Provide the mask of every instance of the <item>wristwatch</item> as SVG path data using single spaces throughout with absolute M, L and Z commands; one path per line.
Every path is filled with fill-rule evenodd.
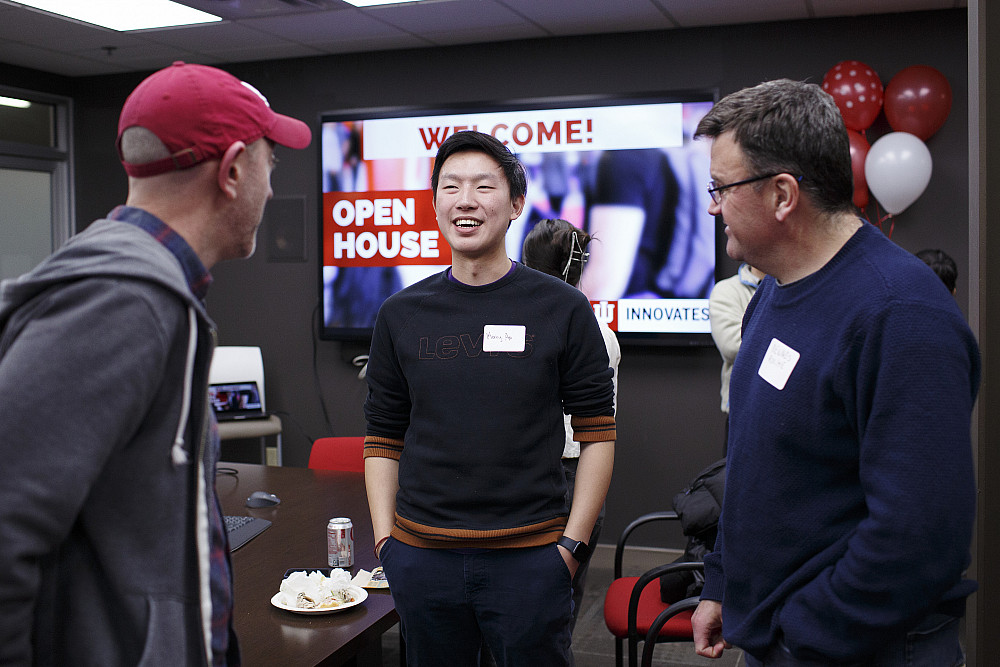
M 571 539 L 563 535 L 557 539 L 557 544 L 567 549 L 576 560 L 582 564 L 588 561 L 592 554 L 592 549 L 584 542 Z

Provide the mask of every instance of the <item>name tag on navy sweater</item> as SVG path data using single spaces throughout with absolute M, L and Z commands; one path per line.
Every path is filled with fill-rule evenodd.
M 484 352 L 523 352 L 525 348 L 525 341 L 526 327 L 522 325 L 484 325 L 483 348 Z
M 773 337 L 758 370 L 758 375 L 770 384 L 779 390 L 783 390 L 796 364 L 800 357 L 800 353 Z

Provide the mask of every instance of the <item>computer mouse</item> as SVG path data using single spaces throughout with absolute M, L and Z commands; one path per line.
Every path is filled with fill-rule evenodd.
M 246 505 L 247 507 L 254 508 L 271 507 L 280 504 L 280 499 L 274 494 L 264 491 L 255 491 L 247 498 Z

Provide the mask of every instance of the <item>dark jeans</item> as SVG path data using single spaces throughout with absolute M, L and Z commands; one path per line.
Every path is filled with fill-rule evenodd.
M 567 567 L 555 544 L 532 548 L 479 550 L 472 553 L 441 549 L 415 548 L 391 538 L 383 546 L 380 555 L 397 611 L 401 619 L 401 633 L 406 645 L 406 658 L 408 667 L 472 667 L 478 665 L 480 647 L 485 642 L 499 667 L 565 666 L 570 664 L 571 581 Z
M 589 561 L 579 566 L 573 580 L 572 591 L 573 610 L 570 631 L 574 631 L 582 603 L 586 578 L 589 566 Z M 579 458 L 563 458 L 562 462 L 567 486 L 567 506 L 572 506 L 576 475 Z M 602 507 L 587 544 L 592 548 L 596 546 L 601 532 L 605 515 L 605 506 Z M 496 664 L 484 644 L 480 667 L 495 667 Z M 575 665 L 571 653 L 570 658 L 570 665 Z
M 793 657 L 783 642 L 773 648 L 762 663 L 746 653 L 745 657 L 748 667 L 830 667 L 834 665 L 842 667 L 959 667 L 965 664 L 965 656 L 959 641 L 960 619 L 955 617 L 942 614 L 932 614 L 910 631 L 889 637 L 881 649 L 868 660 L 858 663 L 832 663 L 828 661 L 800 660 Z

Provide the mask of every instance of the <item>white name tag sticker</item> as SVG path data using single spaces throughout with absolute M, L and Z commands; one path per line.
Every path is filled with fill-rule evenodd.
M 763 360 L 758 370 L 758 375 L 770 384 L 779 390 L 783 390 L 790 376 L 800 357 L 800 353 L 773 337 L 770 343 Z
M 523 352 L 525 348 L 526 327 L 522 325 L 484 325 L 483 350 L 487 352 Z

